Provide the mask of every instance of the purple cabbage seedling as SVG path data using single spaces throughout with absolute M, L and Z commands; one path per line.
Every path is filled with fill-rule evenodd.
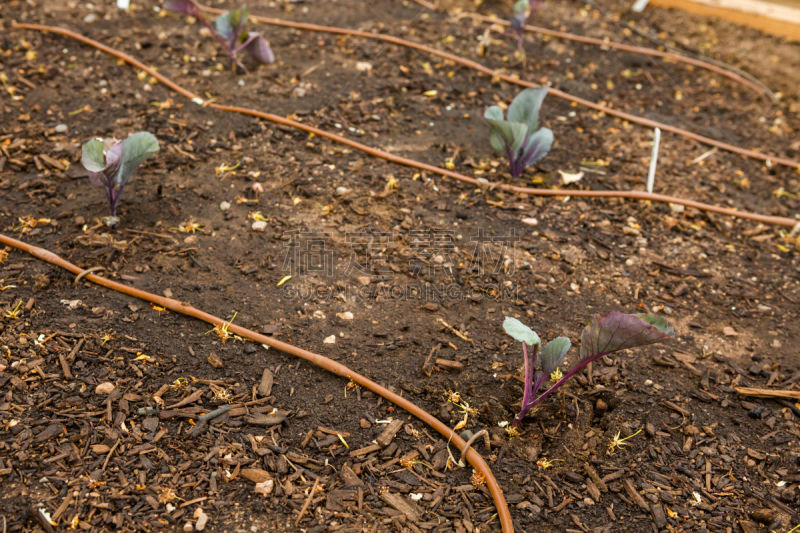
M 549 153 L 554 141 L 553 132 L 547 128 L 538 128 L 539 110 L 548 91 L 547 87 L 526 89 L 518 94 L 508 108 L 507 121 L 504 117 L 502 109 L 498 106 L 491 106 L 484 112 L 484 117 L 489 123 L 491 127 L 489 136 L 491 145 L 494 149 L 505 153 L 509 160 L 511 173 L 514 178 L 520 177 L 526 166 L 535 164 Z
M 274 54 L 265 38 L 257 33 L 244 31 L 243 29 L 249 18 L 249 13 L 246 7 L 226 12 L 217 17 L 214 27 L 209 23 L 200 7 L 192 0 L 165 0 L 164 8 L 171 11 L 192 16 L 199 22 L 208 29 L 211 34 L 221 43 L 228 53 L 229 60 L 245 69 L 236 57 L 241 51 L 245 51 L 256 61 L 263 64 L 268 64 L 274 62 Z
M 118 224 L 117 207 L 119 200 L 125 186 L 136 170 L 144 161 L 159 150 L 159 143 L 153 135 L 147 132 L 140 132 L 132 135 L 123 141 L 117 141 L 110 139 L 93 139 L 85 143 L 82 148 L 82 163 L 87 172 L 92 184 L 105 187 L 110 209 L 110 216 L 103 219 L 107 226 L 114 228 Z
M 513 30 L 516 32 L 518 44 L 521 48 L 525 29 L 525 26 L 530 16 L 541 8 L 545 0 L 518 0 L 514 5 L 513 10 L 513 14 L 510 20 L 510 24 Z
M 559 379 L 560 371 L 557 372 L 571 346 L 570 340 L 565 337 L 557 337 L 541 348 L 541 342 L 537 334 L 518 320 L 507 316 L 503 324 L 505 331 L 516 340 L 522 342 L 524 359 L 524 390 L 521 410 L 512 421 L 512 426 L 517 426 L 531 409 L 538 404 L 586 366 L 599 358 L 617 351 L 667 341 L 673 337 L 675 329 L 668 327 L 665 319 L 651 314 L 628 315 L 614 310 L 604 315 L 594 314 L 581 335 L 580 360 L 575 366 Z M 536 396 L 543 383 L 551 375 L 555 383 L 537 398 Z M 541 371 L 534 371 L 539 351 L 541 360 Z M 531 347 L 530 358 L 528 351 Z

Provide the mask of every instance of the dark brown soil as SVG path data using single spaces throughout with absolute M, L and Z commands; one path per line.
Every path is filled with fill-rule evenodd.
M 246 73 L 232 74 L 214 41 L 176 15 L 161 16 L 149 0 L 130 12 L 69 1 L 12 2 L 0 5 L 0 67 L 18 99 L 4 89 L 0 106 L 0 227 L 15 236 L 138 288 L 169 296 L 334 359 L 393 389 L 454 427 L 465 416 L 446 399 L 454 391 L 477 410 L 464 429 L 490 431 L 489 445 L 476 443 L 503 488 L 518 531 L 787 531 L 800 522 L 800 408 L 790 402 L 739 396 L 735 386 L 800 391 L 798 241 L 773 228 L 663 205 L 616 201 L 543 200 L 472 188 L 381 161 L 288 128 L 195 105 L 100 52 L 58 36 L 9 29 L 11 19 L 63 26 L 128 52 L 205 98 L 285 115 L 381 148 L 479 177 L 507 180 L 507 164 L 490 150 L 481 113 L 490 104 L 510 101 L 518 89 L 416 52 L 375 42 L 263 26 L 279 62 Z M 212 531 L 500 531 L 491 498 L 469 469 L 448 464 L 445 441 L 374 395 L 278 351 L 233 339 L 224 342 L 209 326 L 109 291 L 13 250 L 0 263 L 0 309 L 20 307 L 20 319 L 0 318 L 0 517 L 8 531 L 68 530 L 181 531 L 201 507 Z M 796 62 L 800 47 L 728 24 L 655 9 L 638 23 L 676 44 L 715 55 L 751 72 L 785 97 L 776 105 L 710 72 L 529 34 L 524 65 L 514 54 L 515 41 L 497 34 L 483 59 L 474 50 L 486 26 L 404 2 L 250 3 L 251 13 L 377 31 L 424 42 L 618 108 L 779 156 L 800 158 Z M 590 314 L 612 310 L 664 313 L 677 330 L 674 342 L 606 358 L 527 418 L 513 440 L 497 423 L 511 420 L 521 401 L 521 353 L 500 328 L 504 315 L 519 317 L 546 340 L 564 334 L 576 343 Z M 586 172 L 578 186 L 596 189 L 644 189 L 651 132 L 550 98 L 545 101 L 542 122 L 555 131 L 556 147 L 518 183 L 560 184 L 560 173 Z M 695 163 L 709 148 L 667 134 L 663 137 L 655 191 L 784 217 L 798 213 L 798 173 L 718 151 Z M 108 211 L 102 190 L 91 187 L 80 164 L 80 145 L 91 137 L 122 137 L 142 129 L 156 134 L 163 148 L 131 181 L 121 200 L 121 225 L 111 231 L 99 221 Z M 562 0 L 547 4 L 535 24 L 645 45 L 593 10 Z M 331 272 L 285 268 L 292 235 L 325 232 L 325 253 Z M 390 445 L 364 454 L 391 418 L 405 421 Z M 427 254 L 415 240 L 431 232 L 453 246 Z M 254 492 L 256 476 L 270 476 L 276 483 L 268 496 Z M 227 403 L 233 408 L 206 426 L 197 417 Z M 271 391 L 257 392 L 265 368 L 275 376 Z M 265 232 L 251 229 L 255 210 L 268 220 Z M 432 351 L 441 362 L 428 376 L 422 368 Z M 493 3 L 479 7 L 482 13 L 505 13 L 510 7 Z M 178 230 L 191 220 L 203 229 L 191 235 Z M 414 505 L 413 511 L 398 511 L 398 494 Z M 57 527 L 46 524 L 39 507 L 56 517 Z M 116 386 L 110 395 L 96 392 L 106 382 Z M 630 437 L 622 447 L 609 447 L 615 437 Z M 162 406 L 152 396 L 167 385 Z M 479 235 L 496 241 L 476 249 Z

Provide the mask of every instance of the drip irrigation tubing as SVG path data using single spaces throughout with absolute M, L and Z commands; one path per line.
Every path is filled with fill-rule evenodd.
M 709 70 L 738 82 L 771 99 L 775 98 L 774 94 L 756 79 L 752 79 L 730 69 L 736 68 L 721 62 L 724 68 L 717 63 L 711 63 L 704 60 L 686 56 L 671 52 L 666 52 L 650 48 L 631 45 L 563 32 L 526 24 L 524 28 L 525 30 L 562 39 L 600 46 L 634 53 L 642 55 L 648 55 L 685 63 Z M 486 23 L 510 26 L 510 21 L 473 13 L 469 13 L 464 16 Z
M 649 31 L 639 29 L 633 21 L 629 21 L 626 27 L 640 36 L 650 41 L 654 44 L 682 56 L 693 58 L 711 65 L 715 65 L 733 72 L 757 85 L 762 88 L 766 96 L 775 102 L 777 96 L 755 77 L 739 68 L 732 65 L 687 49 L 680 49 L 663 41 Z M 603 7 L 593 0 L 583 0 L 601 12 L 608 18 L 617 22 L 614 15 Z
M 186 89 L 127 54 L 64 28 L 32 24 L 23 24 L 14 22 L 11 27 L 59 34 L 87 44 L 120 59 L 145 72 L 176 92 L 196 103 L 215 109 L 257 117 L 275 123 L 299 129 L 345 145 L 379 158 L 481 187 L 490 187 L 515 193 L 539 196 L 614 198 L 623 198 L 674 204 L 728 216 L 751 220 L 768 224 L 794 228 L 800 221 L 785 217 L 764 215 L 706 204 L 692 200 L 641 191 L 612 191 L 553 189 L 539 189 L 487 182 L 429 164 L 389 153 L 320 129 L 276 115 L 255 110 L 203 101 L 199 96 Z
M 230 332 L 258 343 L 263 344 L 305 360 L 336 375 L 343 377 L 381 396 L 433 428 L 466 455 L 467 461 L 480 473 L 485 476 L 486 485 L 493 498 L 501 525 L 504 533 L 514 533 L 514 528 L 510 513 L 501 488 L 494 477 L 489 466 L 479 454 L 443 422 L 408 400 L 365 377 L 352 371 L 347 367 L 328 358 L 234 324 L 173 299 L 156 295 L 115 282 L 94 274 L 86 274 L 84 278 L 93 283 L 164 308 L 170 311 L 195 318 L 216 326 L 223 325 Z M 76 275 L 85 274 L 84 270 L 49 251 L 0 234 L 0 243 L 25 251 L 36 258 L 69 271 Z
M 530 88 L 542 87 L 537 84 L 500 73 L 475 61 L 421 44 L 393 36 L 343 28 L 323 26 L 309 23 L 294 22 L 254 15 L 250 15 L 250 19 L 267 24 L 311 31 L 323 32 L 379 40 L 414 49 L 452 61 L 508 83 Z M 666 124 L 604 106 L 551 87 L 549 94 L 610 115 L 653 129 L 658 128 L 712 146 L 747 157 L 800 169 L 800 163 L 789 159 L 770 156 L 756 151 L 742 148 L 688 131 L 678 127 Z M 213 14 L 221 14 L 223 10 L 201 6 L 204 11 Z
M 751 88 L 772 100 L 775 100 L 775 94 L 755 77 L 744 71 L 732 65 L 688 51 L 677 49 L 661 41 L 652 35 L 629 24 L 628 29 L 658 45 L 672 51 L 666 52 L 649 48 L 623 44 L 617 42 L 558 31 L 542 27 L 525 24 L 523 30 L 563 39 L 617 49 L 639 54 L 655 56 L 694 65 L 720 74 Z M 506 26 L 511 26 L 510 21 L 476 13 L 463 13 L 458 16 L 472 18 L 481 22 Z M 428 9 L 435 11 L 439 10 L 438 6 L 425 0 L 413 0 L 418 4 Z M 592 0 L 585 0 L 603 13 L 608 17 L 612 16 L 609 12 Z

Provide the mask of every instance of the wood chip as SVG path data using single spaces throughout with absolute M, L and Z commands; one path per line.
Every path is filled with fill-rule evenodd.
M 274 377 L 272 373 L 269 368 L 265 368 L 260 382 L 258 387 L 258 391 L 259 395 L 264 396 L 270 396 L 272 389 L 274 381 Z
M 398 511 L 402 512 L 411 522 L 419 522 L 423 513 L 415 503 L 398 494 L 392 493 L 387 491 L 380 494 L 380 498 L 386 503 Z
M 628 494 L 641 509 L 646 512 L 650 512 L 650 507 L 647 503 L 645 499 L 637 492 L 631 480 L 626 478 L 622 482 L 625 489 Z
M 349 454 L 350 457 L 357 457 L 365 455 L 381 450 L 383 448 L 378 444 L 373 444 L 366 447 L 356 450 L 351 451 Z
M 785 398 L 800 399 L 800 391 L 779 390 L 763 389 L 756 388 L 736 387 L 735 390 L 738 394 L 745 396 L 749 396 L 769 398 Z
M 271 475 L 267 471 L 259 469 L 250 468 L 248 469 L 242 469 L 240 472 L 240 476 L 251 481 L 255 483 L 262 483 L 269 480 L 273 479 Z
M 667 521 L 665 513 L 662 505 L 658 504 L 652 504 L 650 509 L 653 517 L 654 522 L 658 530 L 664 529 L 666 527 Z
M 436 365 L 443 368 L 450 370 L 456 371 L 460 371 L 464 369 L 464 365 L 458 361 L 454 361 L 443 359 L 436 359 Z
M 396 419 L 389 423 L 383 432 L 377 437 L 376 442 L 383 448 L 387 447 L 391 443 L 394 438 L 396 434 L 401 428 L 404 422 L 400 419 Z

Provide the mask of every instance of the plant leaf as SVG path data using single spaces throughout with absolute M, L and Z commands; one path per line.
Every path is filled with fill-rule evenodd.
M 519 33 L 521 33 L 525 25 L 526 17 L 525 11 L 521 13 L 513 15 L 510 20 L 510 25 L 512 29 Z M 521 42 L 521 36 L 520 39 Z
M 521 123 L 501 120 L 487 119 L 496 135 L 503 142 L 503 148 L 500 150 L 510 150 L 513 157 L 517 155 L 528 133 L 528 129 L 526 125 Z M 495 149 L 497 149 L 497 141 L 492 141 L 492 136 L 490 131 L 490 142 Z
M 506 151 L 506 145 L 499 133 L 492 128 L 489 135 L 491 147 L 498 151 Z M 504 117 L 502 109 L 497 105 L 487 108 L 484 114 L 484 118 L 488 121 L 494 120 L 495 121 L 503 121 Z
M 229 20 L 230 23 L 235 32 L 238 33 L 241 28 L 246 24 L 249 18 L 249 12 L 246 6 L 243 6 L 242 8 L 232 11 Z
M 529 2 L 528 0 L 519 0 L 514 4 L 513 9 L 514 15 L 519 15 L 517 14 L 523 13 L 523 15 L 528 8 Z
M 495 105 L 486 109 L 484 116 L 487 120 L 495 120 L 500 121 L 504 120 L 504 117 L 502 109 L 499 106 Z
M 536 131 L 538 128 L 538 123 L 539 111 L 548 91 L 548 87 L 527 88 L 516 96 L 508 109 L 508 121 L 522 123 L 526 125 L 530 131 Z
M 116 185 L 123 187 L 141 163 L 159 150 L 159 144 L 156 138 L 150 132 L 139 132 L 130 136 L 121 143 L 122 147 L 122 152 L 118 171 L 114 181 Z M 110 164 L 112 152 L 118 145 L 117 145 L 107 152 L 107 160 Z
M 528 137 L 526 144 L 522 152 L 521 160 L 524 166 L 533 165 L 535 164 L 547 155 L 552 147 L 554 140 L 553 132 L 547 128 L 541 128 L 532 135 Z
M 274 62 L 274 54 L 265 38 L 259 34 L 255 33 L 251 33 L 247 36 L 247 40 L 244 49 L 246 51 L 257 61 L 263 64 L 268 64 Z
M 634 316 L 643 320 L 647 322 L 658 329 L 662 332 L 671 335 L 674 333 L 674 328 L 669 328 L 665 318 L 661 316 L 650 314 L 636 314 L 632 316 Z
M 506 316 L 503 325 L 504 331 L 518 341 L 526 343 L 529 346 L 537 345 L 541 346 L 541 342 L 537 334 L 518 320 L 514 318 Z M 535 364 L 535 360 L 532 364 Z
M 196 3 L 191 0 L 166 0 L 163 5 L 163 8 L 174 12 L 192 16 L 199 20 L 204 20 L 203 12 Z
M 232 13 L 229 11 L 223 13 L 218 16 L 215 22 L 216 30 L 221 36 L 232 44 L 233 44 L 235 34 L 233 25 L 231 21 Z
M 664 318 L 651 315 L 629 315 L 614 310 L 604 315 L 594 314 L 581 335 L 580 357 L 582 361 L 586 359 L 595 359 L 601 356 L 617 351 L 669 340 L 674 334 L 674 328 L 668 327 Z
M 92 139 L 84 144 L 82 148 L 82 155 L 81 162 L 85 169 L 91 173 L 98 173 L 102 172 L 105 166 L 104 149 L 104 144 L 102 140 L 98 139 Z
M 107 189 L 111 189 L 115 188 L 120 170 L 123 163 L 124 145 L 122 142 L 115 142 L 107 140 L 106 145 L 105 159 L 106 163 L 103 173 L 105 176 Z
M 560 366 L 571 346 L 571 341 L 566 337 L 557 337 L 549 342 L 541 351 L 542 370 L 545 376 L 549 376 L 553 372 Z

